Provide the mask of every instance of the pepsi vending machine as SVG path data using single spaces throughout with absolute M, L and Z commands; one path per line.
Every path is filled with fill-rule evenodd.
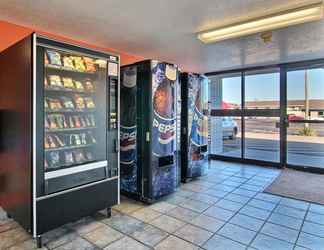
M 197 74 L 187 73 L 181 73 L 181 84 L 182 88 L 181 95 L 182 102 L 181 123 L 181 169 L 181 178 L 182 182 L 186 182 L 189 179 L 201 176 L 207 173 L 208 167 L 208 147 L 207 149 L 208 141 L 208 90 L 209 80 L 206 76 Z
M 172 64 L 151 60 L 147 60 L 130 65 L 121 68 L 121 97 L 120 101 L 121 109 L 121 130 L 120 155 L 121 189 L 124 194 L 150 203 L 158 199 L 175 191 L 177 184 L 177 140 L 176 133 L 177 107 L 178 70 L 177 66 Z

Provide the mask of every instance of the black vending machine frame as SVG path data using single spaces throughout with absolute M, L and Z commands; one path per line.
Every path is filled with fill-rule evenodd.
M 137 192 L 131 192 L 121 189 L 121 194 L 134 199 L 149 203 L 154 203 L 162 197 L 171 193 L 166 194 L 159 197 L 154 197 L 153 192 L 153 188 L 152 181 L 153 183 L 152 168 L 152 153 L 153 109 L 152 87 L 153 81 L 152 66 L 152 62 L 163 63 L 177 68 L 177 82 L 179 82 L 179 74 L 178 67 L 174 64 L 152 60 L 146 60 L 121 67 L 121 74 L 123 74 L 123 70 L 130 67 L 136 67 L 137 71 L 136 84 L 136 124 L 137 128 L 136 139 L 136 152 L 137 174 Z M 169 157 L 160 157 L 167 161 L 171 161 L 175 164 L 176 174 L 178 174 L 179 162 L 177 157 L 178 151 L 177 148 L 171 160 Z M 178 175 L 175 179 L 176 186 L 178 186 Z M 175 132 L 175 142 L 178 147 L 176 135 L 176 129 Z M 161 165 L 168 165 L 167 162 L 160 162 Z M 121 96 L 121 102 L 123 101 Z M 175 104 L 176 106 L 176 99 Z
M 6 179 L 4 190 L 0 197 L 14 198 L 17 194 L 12 192 L 12 186 L 19 186 L 23 190 L 29 190 L 27 194 L 18 202 L 10 204 L 1 204 L 10 217 L 14 219 L 24 228 L 36 238 L 39 248 L 41 244 L 41 235 L 49 231 L 65 224 L 93 214 L 103 209 L 107 209 L 107 215 L 110 216 L 110 210 L 112 206 L 120 202 L 119 173 L 119 70 L 120 56 L 110 54 L 44 37 L 34 33 L 0 53 L 0 62 L 4 67 L 8 64 L 10 69 L 0 73 L 1 78 L 12 82 L 12 86 L 6 85 L 6 94 L 13 98 L 20 96 L 27 100 L 25 112 L 15 112 L 15 121 L 19 119 L 22 125 L 30 128 L 22 138 L 15 138 L 16 144 L 21 146 L 21 155 L 16 157 L 30 159 L 24 162 L 24 168 L 18 169 L 14 172 L 10 171 L 4 173 L 3 179 Z M 116 106 L 117 110 L 116 119 L 116 137 L 112 140 L 106 140 L 107 146 L 107 155 L 113 153 L 116 159 L 117 166 L 113 166 L 117 171 L 115 176 L 102 179 L 97 179 L 90 182 L 52 193 L 44 193 L 44 173 L 42 159 L 38 157 L 43 154 L 43 136 L 39 133 L 43 133 L 44 113 L 43 91 L 42 70 L 43 65 L 39 64 L 40 58 L 37 52 L 37 47 L 45 45 L 50 48 L 57 49 L 68 52 L 91 56 L 105 59 L 107 63 L 107 90 L 109 90 L 111 81 L 117 81 L 116 92 Z M 9 128 L 0 134 L 5 144 L 13 140 L 13 134 L 16 127 L 10 129 L 13 115 L 11 110 L 2 111 L 4 104 L 0 105 L 1 113 L 1 127 Z M 14 154 L 13 147 L 4 146 L 9 155 Z M 109 74 L 109 63 L 114 64 L 113 70 L 114 74 Z M 12 74 L 17 74 L 21 80 L 19 84 Z M 107 101 L 106 116 L 110 109 Z M 107 91 L 106 98 L 110 98 L 110 92 Z M 22 62 L 14 67 L 14 62 Z M 20 105 L 17 98 L 12 102 L 16 102 Z M 109 147 L 115 152 L 108 152 Z M 20 84 L 24 84 L 24 92 Z M 9 162 L 3 161 L 4 166 Z M 110 118 L 106 123 L 111 122 Z

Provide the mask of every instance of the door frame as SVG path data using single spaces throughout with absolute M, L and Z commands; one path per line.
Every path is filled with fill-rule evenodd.
M 222 113 L 225 116 L 237 116 L 241 117 L 242 128 L 241 151 L 241 157 L 237 157 L 239 158 L 225 156 L 212 154 L 208 155 L 210 159 L 223 160 L 251 164 L 256 164 L 273 167 L 281 168 L 285 167 L 314 173 L 319 173 L 324 174 L 324 168 L 322 169 L 317 167 L 292 165 L 287 163 L 287 92 L 287 72 L 293 69 L 303 68 L 307 67 L 312 68 L 316 68 L 316 65 L 324 65 L 324 58 L 317 59 L 291 62 L 250 67 L 246 67 L 221 71 L 217 71 L 205 73 L 205 75 L 209 77 L 218 75 L 231 74 L 241 74 L 241 101 L 242 105 L 241 110 L 211 110 L 210 115 L 213 116 L 221 116 Z M 273 68 L 278 68 L 280 73 L 280 108 L 279 112 L 280 122 L 280 162 L 271 162 L 244 158 L 244 136 L 245 128 L 243 118 L 245 115 L 244 105 L 245 79 L 244 81 L 245 72 L 266 70 Z M 273 112 L 272 110 L 267 112 Z

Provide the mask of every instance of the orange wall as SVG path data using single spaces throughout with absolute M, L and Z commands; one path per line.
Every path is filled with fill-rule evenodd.
M 0 21 L 0 51 L 4 50 L 14 44 L 18 41 L 29 35 L 34 32 L 55 39 L 65 42 L 68 42 L 82 46 L 106 52 L 110 52 L 121 55 L 121 64 L 124 65 L 145 59 L 143 57 L 130 55 L 129 54 L 118 51 L 111 48 L 104 48 L 100 47 L 80 41 L 78 41 L 58 35 L 52 34 L 49 32 L 37 31 L 30 28 L 17 25 L 3 21 Z

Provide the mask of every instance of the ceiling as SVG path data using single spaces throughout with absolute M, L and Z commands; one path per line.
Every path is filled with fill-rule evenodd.
M 184 70 L 196 72 L 208 72 L 256 65 L 260 65 L 324 57 L 324 20 L 274 31 L 272 41 L 265 44 L 259 35 L 255 35 L 206 45 L 200 42 L 194 33 L 248 17 L 253 17 L 311 1 L 303 0 L 155 0 L 93 0 L 89 1 L 71 0 L 57 0 L 53 1 L 35 0 L 0 0 L 0 19 L 79 40 L 100 46 L 109 47 L 135 55 L 177 63 Z

